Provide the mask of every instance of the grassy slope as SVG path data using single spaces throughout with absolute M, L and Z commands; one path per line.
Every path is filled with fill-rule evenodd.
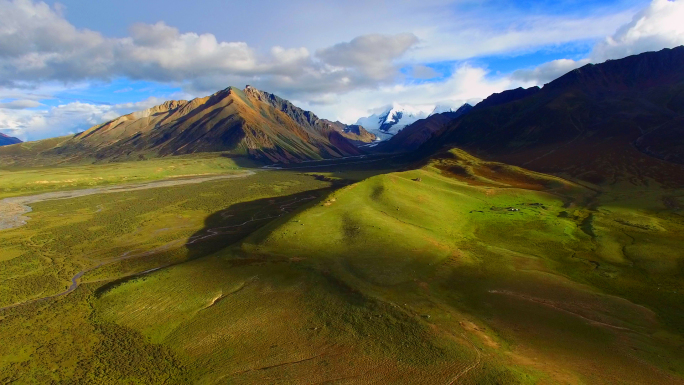
M 681 383 L 684 370 L 682 359 L 682 254 L 682 191 L 624 186 L 602 190 L 509 166 L 483 162 L 455 149 L 421 169 L 372 177 L 307 204 L 310 208 L 274 221 L 238 245 L 205 257 L 104 287 L 95 280 L 141 270 L 154 261 L 142 259 L 134 269 L 126 264 L 85 277 L 92 283 L 57 301 L 38 303 L 4 313 L 0 334 L 18 336 L 0 350 L 0 365 L 5 380 L 26 372 L 33 379 L 82 377 L 103 383 L 124 378 L 141 383 L 159 382 L 163 372 L 169 382 L 226 383 L 300 382 L 313 383 L 334 380 L 368 383 Z M 195 236 L 203 236 L 234 212 L 218 211 Z M 187 255 L 204 255 L 212 250 L 187 245 Z M 293 200 L 287 196 L 275 209 Z M 49 223 L 46 217 L 34 223 Z
M 33 302 L 0 312 L 0 336 L 13 336 L 0 349 L 0 383 L 15 381 L 22 383 L 48 382 L 87 383 L 116 383 L 127 380 L 137 383 L 186 383 L 183 365 L 168 348 L 152 345 L 140 334 L 102 319 L 94 310 L 100 291 L 125 282 L 139 272 L 204 256 L 235 242 L 269 221 L 315 199 L 331 185 L 328 178 L 288 171 L 274 172 L 263 171 L 243 179 L 203 183 L 198 185 L 101 195 L 35 204 L 29 223 L 24 227 L 0 232 L 0 285 L 2 306 L 58 292 L 66 288 L 71 277 L 79 270 L 109 261 L 131 250 L 133 258 L 106 265 L 86 274 L 75 292 L 55 300 Z M 369 170 L 351 170 L 334 174 L 346 180 L 368 176 Z
M 207 220 L 216 225 L 230 225 L 250 220 L 255 213 L 263 209 L 265 214 L 273 212 L 280 214 L 277 204 L 258 204 L 259 199 L 270 199 L 328 187 L 330 183 L 317 180 L 309 176 L 289 173 L 260 172 L 245 178 L 160 189 L 153 189 L 105 195 L 94 195 L 73 199 L 46 201 L 32 205 L 31 219 L 25 226 L 0 232 L 0 307 L 59 292 L 67 288 L 72 277 L 81 270 L 125 256 L 143 255 L 151 249 L 158 252 L 143 258 L 135 258 L 98 269 L 89 275 L 100 279 L 113 277 L 187 259 L 189 252 L 185 244 L 190 237 L 204 227 Z M 236 240 L 253 230 L 251 224 L 222 236 L 220 241 Z M 219 210 L 233 210 L 214 217 L 209 216 Z M 207 242 L 203 242 L 193 246 L 193 256 L 198 253 L 194 250 Z M 263 225 L 263 221 L 255 221 L 254 225 Z
M 324 205 L 304 213 L 260 239 L 254 236 L 243 247 L 246 251 L 306 258 L 320 269 L 331 269 L 344 281 L 371 296 L 392 303 L 405 303 L 409 314 L 432 314 L 429 323 L 436 326 L 459 317 L 496 331 L 481 339 L 482 344 L 500 337 L 517 348 L 507 354 L 511 363 L 535 368 L 560 381 L 568 380 L 612 383 L 629 379 L 671 381 L 662 371 L 676 370 L 680 376 L 684 367 L 677 350 L 682 345 L 681 304 L 681 264 L 682 220 L 664 211 L 653 188 L 649 207 L 635 206 L 617 194 L 606 193 L 603 200 L 620 199 L 592 214 L 593 225 L 585 223 L 590 212 L 581 204 L 595 193 L 563 182 L 513 168 L 481 165 L 460 152 L 458 163 L 449 158 L 420 170 L 376 177 L 337 193 Z M 472 174 L 484 175 L 497 181 L 541 189 L 497 188 Z M 609 294 L 617 294 L 651 309 L 647 309 Z M 300 226 L 315 226 L 318 231 L 301 231 Z M 645 227 L 647 223 L 659 223 L 660 229 Z M 499 210 L 508 207 L 520 208 L 519 212 Z M 635 201 L 645 196 L 633 190 Z

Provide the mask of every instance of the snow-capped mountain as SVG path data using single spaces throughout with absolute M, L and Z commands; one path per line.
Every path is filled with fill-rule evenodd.
M 455 113 L 459 116 L 463 115 L 469 112 L 472 108 L 474 107 L 467 102 L 459 107 L 445 106 L 437 106 L 434 111 L 430 115 L 430 116 L 438 114 L 447 113 Z
M 460 107 L 446 104 L 430 105 L 408 105 L 395 103 L 390 106 L 377 110 L 370 116 L 358 119 L 356 123 L 377 136 L 379 140 L 387 140 L 407 126 L 421 119 L 427 118 L 432 115 L 447 112 L 457 112 Z
M 408 105 L 402 105 L 395 103 L 390 106 L 378 110 L 370 116 L 358 119 L 357 124 L 362 126 L 367 130 L 377 136 L 379 140 L 384 140 L 388 139 L 406 126 L 413 123 L 418 120 L 428 117 L 435 110 L 435 105 L 420 105 L 416 106 Z
M 431 111 L 430 116 L 437 114 L 448 112 L 457 112 L 462 109 L 465 105 L 469 105 L 467 104 L 461 106 L 445 105 L 436 105 L 432 112 Z

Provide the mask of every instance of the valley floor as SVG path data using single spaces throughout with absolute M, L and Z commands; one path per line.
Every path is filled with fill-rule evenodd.
M 15 228 L 24 225 L 29 218 L 23 215 L 32 211 L 29 204 L 52 200 L 71 199 L 97 194 L 117 193 L 122 192 L 144 190 L 154 188 L 165 188 L 206 182 L 227 179 L 246 177 L 255 173 L 252 171 L 245 171 L 238 173 L 225 175 L 211 176 L 192 177 L 181 179 L 166 180 L 137 184 L 118 185 L 87 189 L 64 191 L 59 191 L 26 196 L 7 198 L 0 200 L 0 230 Z
M 33 203 L 25 225 L 0 232 L 0 383 L 388 383 L 453 384 L 539 383 L 544 384 L 684 383 L 684 190 L 627 183 L 597 186 L 481 160 L 457 149 L 438 155 L 422 167 L 403 171 L 392 160 L 306 169 L 261 170 L 243 177 L 170 187 L 121 191 Z

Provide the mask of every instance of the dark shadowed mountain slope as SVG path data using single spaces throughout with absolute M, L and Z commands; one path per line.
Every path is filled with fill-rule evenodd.
M 535 94 L 540 91 L 540 87 L 535 86 L 527 89 L 521 87 L 511 90 L 507 90 L 500 93 L 495 93 L 489 96 L 476 105 L 475 107 L 479 109 L 482 108 L 491 107 L 507 103 L 528 97 Z
M 450 112 L 438 113 L 431 115 L 425 119 L 421 119 L 407 126 L 393 136 L 388 140 L 379 144 L 375 148 L 381 152 L 392 152 L 413 151 L 430 139 L 432 135 L 445 127 L 451 121 L 469 112 L 473 108 L 470 104 L 465 104 L 457 110 Z
M 11 137 L 6 135 L 2 133 L 0 133 L 0 146 L 4 146 L 14 144 L 21 143 L 22 141 L 17 138 Z
M 55 146 L 41 152 L 41 156 L 52 156 L 70 160 L 88 159 L 113 160 L 220 151 L 270 162 L 294 162 L 313 159 L 335 158 L 360 154 L 359 150 L 341 133 L 327 125 L 310 112 L 302 110 L 283 99 L 248 86 L 244 91 L 231 87 L 209 96 L 188 101 L 169 101 L 146 110 L 132 113 L 93 127 L 86 131 L 60 142 Z
M 459 146 L 492 158 L 545 172 L 561 172 L 598 183 L 611 182 L 632 178 L 634 183 L 645 182 L 646 176 L 663 181 L 681 181 L 684 177 L 684 167 L 673 162 L 682 163 L 684 152 L 683 118 L 684 112 L 684 47 L 656 51 L 594 65 L 590 64 L 570 72 L 527 96 L 501 104 L 474 108 L 472 112 L 450 123 L 424 146 L 422 152 L 434 151 L 445 144 Z

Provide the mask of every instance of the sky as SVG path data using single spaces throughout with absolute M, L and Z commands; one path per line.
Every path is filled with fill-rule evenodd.
M 517 87 L 540 86 L 579 66 L 684 44 L 684 0 L 538 0 L 398 0 L 290 1 L 164 0 L 65 0 L 57 1 L 0 0 L 0 132 L 27 141 L 72 134 L 129 112 L 144 109 L 171 99 L 189 99 L 208 95 L 230 86 L 243 87 L 248 84 L 288 99 L 323 118 L 350 123 L 392 104 L 461 106 L 465 102 L 475 103 L 493 93 Z

